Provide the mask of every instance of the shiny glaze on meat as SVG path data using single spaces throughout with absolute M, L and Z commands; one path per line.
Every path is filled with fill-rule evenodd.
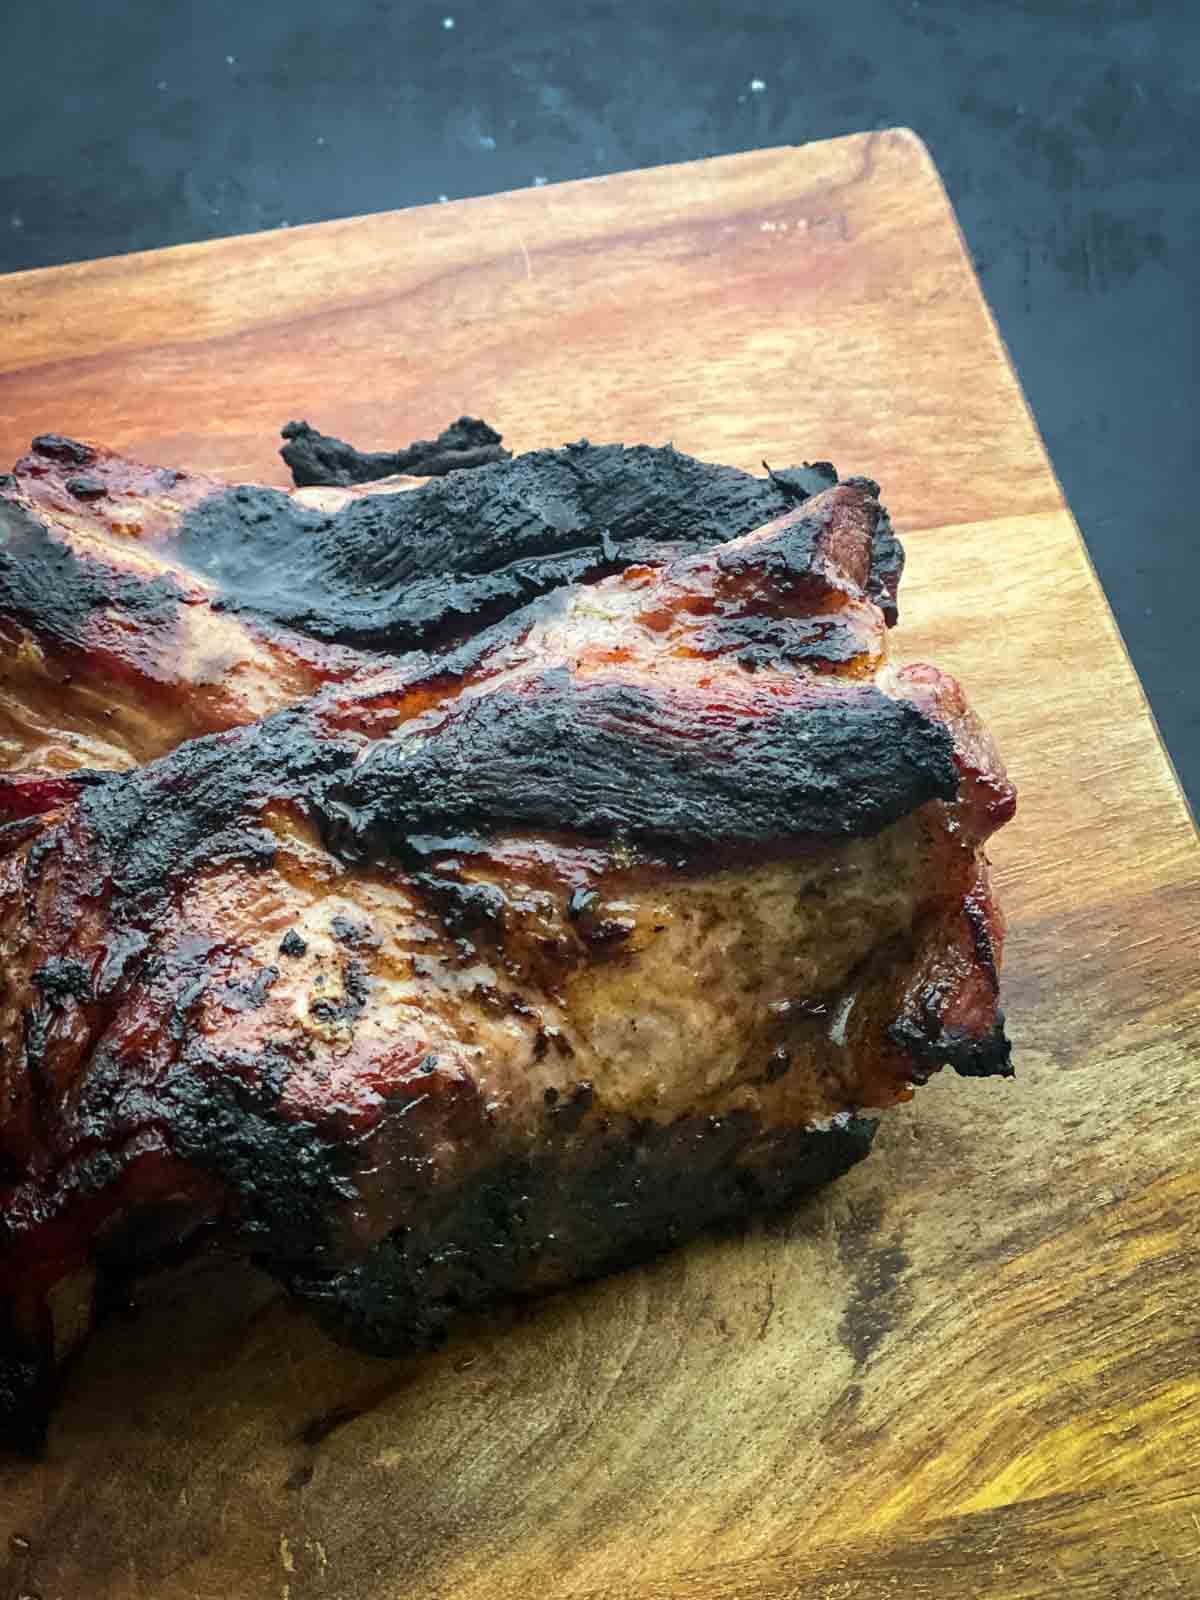
M 308 634 L 255 607 L 234 611 L 211 572 L 163 628 L 105 653 L 113 607 L 65 641 L 48 607 L 21 620 L 46 660 L 74 660 L 94 704 L 131 705 L 106 766 L 145 761 L 131 772 L 71 773 L 93 702 L 70 698 L 60 714 L 18 675 L 13 703 L 35 702 L 0 800 L 11 820 L 0 836 L 0 1367 L 35 1371 L 12 1414 L 33 1406 L 77 1312 L 54 1308 L 62 1285 L 143 1260 L 211 1225 L 271 1266 L 344 1336 L 379 1350 L 436 1340 L 455 1307 L 603 1270 L 733 1212 L 786 1198 L 864 1153 L 863 1117 L 897 1103 L 944 1063 L 970 1075 L 1010 1070 L 996 996 L 1002 931 L 982 847 L 1015 803 L 993 746 L 952 681 L 928 666 L 894 671 L 885 656 L 899 561 L 872 483 L 798 488 L 760 527 L 701 549 L 630 517 L 625 543 L 546 548 L 545 516 L 506 561 L 470 558 L 471 579 L 430 595 L 426 645 L 371 655 L 330 635 L 366 626 L 326 566 Z M 18 480 L 23 510 L 106 569 L 179 576 L 179 508 L 221 492 L 189 480 L 139 500 L 146 472 L 91 450 L 110 490 L 131 483 L 143 541 L 73 521 L 52 473 Z M 241 666 L 207 695 L 198 663 L 220 637 Z M 386 591 L 399 642 L 413 640 L 413 608 L 404 590 Z M 762 490 L 735 478 L 713 490 L 754 507 Z M 554 582 L 566 562 L 587 581 Z

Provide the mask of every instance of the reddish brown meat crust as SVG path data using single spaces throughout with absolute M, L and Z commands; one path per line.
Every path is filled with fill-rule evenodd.
M 453 475 L 404 495 L 315 490 L 310 502 L 137 466 L 89 445 L 43 440 L 0 497 L 0 730 L 8 770 L 0 783 L 0 1396 L 10 1434 L 39 1428 L 54 1367 L 85 1322 L 97 1272 L 126 1271 L 215 1226 L 308 1298 L 339 1334 L 381 1352 L 435 1341 L 455 1308 L 605 1270 L 722 1218 L 802 1192 L 866 1153 L 871 1119 L 947 1062 L 966 1074 L 1009 1071 L 996 985 L 1002 935 L 982 843 L 1014 810 L 1013 789 L 956 684 L 932 668 L 886 664 L 901 557 L 873 484 L 821 468 L 757 479 L 660 451 L 573 447 Z

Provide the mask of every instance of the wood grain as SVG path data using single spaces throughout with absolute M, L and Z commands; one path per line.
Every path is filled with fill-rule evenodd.
M 1200 1212 L 1192 1085 L 1199 1033 L 1200 853 L 1182 798 L 974 279 L 936 174 L 919 140 L 899 131 L 8 278 L 1 298 L 0 459 L 42 428 L 89 435 L 161 461 L 283 481 L 272 431 L 292 414 L 371 446 L 429 433 L 464 409 L 488 416 L 518 449 L 578 436 L 658 441 L 745 466 L 823 456 L 880 478 L 910 552 L 897 650 L 957 672 L 1000 739 L 1022 793 L 1018 820 L 995 841 L 998 876 L 1011 927 L 1005 989 L 1020 1073 L 1015 1083 L 938 1081 L 888 1123 L 873 1158 L 816 1201 L 614 1279 L 468 1325 L 439 1357 L 394 1365 L 334 1350 L 251 1268 L 205 1259 L 148 1285 L 138 1315 L 103 1329 L 74 1373 L 44 1463 L 0 1465 L 0 1539 L 0 1593 L 175 1600 L 554 1596 L 658 1600 L 842 1600 L 1174 1596 L 1200 1593 L 1200 1284 L 1193 1253 Z

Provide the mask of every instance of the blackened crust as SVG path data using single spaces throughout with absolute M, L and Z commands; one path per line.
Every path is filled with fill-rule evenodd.
M 412 1224 L 375 1245 L 365 1262 L 349 1272 L 284 1274 L 291 1290 L 313 1303 L 329 1331 L 352 1346 L 383 1355 L 438 1346 L 453 1315 L 506 1296 L 528 1294 L 621 1269 L 695 1235 L 706 1227 L 784 1204 L 838 1177 L 868 1154 L 877 1124 L 858 1117 L 827 1130 L 765 1128 L 747 1111 L 719 1117 L 686 1116 L 668 1126 L 628 1119 L 589 1131 L 540 1155 L 502 1158 L 462 1186 L 448 1209 L 414 1211 Z
M 20 505 L 0 497 L 0 616 L 16 620 L 35 630 L 41 640 L 61 648 L 81 651 L 90 648 L 89 625 L 99 612 L 113 614 L 129 629 L 143 634 L 175 625 L 183 594 L 172 578 L 163 576 L 147 579 L 80 557 L 70 546 L 51 537 L 42 523 Z
M 304 421 L 289 421 L 280 432 L 286 441 L 280 452 L 297 486 L 348 486 L 372 482 L 398 474 L 436 476 L 510 459 L 510 453 L 502 448 L 500 434 L 483 420 L 463 416 L 445 429 L 435 440 L 419 440 L 391 452 L 364 452 L 342 440 L 319 432 Z
M 320 513 L 273 489 L 243 487 L 212 496 L 185 514 L 176 540 L 179 555 L 218 586 L 224 605 L 329 642 L 394 652 L 466 636 L 552 589 L 679 553 L 699 552 L 754 531 L 828 483 L 828 475 L 783 473 L 767 478 L 695 460 L 670 448 L 593 446 L 583 442 L 438 478 L 411 492 L 361 497 L 334 514 Z M 894 577 L 889 566 L 899 550 L 889 532 L 876 541 L 881 567 L 871 589 L 894 619 Z
M 950 1066 L 962 1077 L 1014 1077 L 1010 1042 L 1007 1038 L 1003 1013 L 998 1011 L 994 1025 L 987 1034 L 980 1036 L 961 1028 L 937 1028 L 932 1035 L 903 1018 L 888 1028 L 889 1037 L 926 1073 L 921 1081 L 943 1066 Z
M 895 626 L 898 619 L 898 587 L 903 574 L 905 558 L 903 548 L 894 531 L 886 508 L 881 507 L 877 519 L 873 538 L 870 573 L 866 587 L 867 596 L 879 606 L 889 627 Z M 878 485 L 869 479 L 849 479 L 848 483 L 864 483 L 874 496 L 878 497 Z
M 949 732 L 906 703 L 857 685 L 760 716 L 719 716 L 707 707 L 626 684 L 577 681 L 564 672 L 548 674 L 531 690 L 499 691 L 458 705 L 438 729 L 421 738 L 379 742 L 355 768 L 349 781 L 328 785 L 319 808 L 332 845 L 359 857 L 400 846 L 406 835 L 531 827 L 698 847 L 720 843 L 752 844 L 805 835 L 829 837 L 873 834 L 933 798 L 953 799 L 957 780 Z
M 95 458 L 95 451 L 91 446 L 83 442 L 58 434 L 43 434 L 34 438 L 31 443 L 31 449 L 34 454 L 66 464 L 83 466 L 91 463 Z
M 192 740 L 147 767 L 114 776 L 83 794 L 79 816 L 94 835 L 118 903 L 165 893 L 170 883 L 225 860 L 252 869 L 272 863 L 274 840 L 258 821 L 264 804 L 290 800 L 321 826 L 328 848 L 348 860 L 406 855 L 408 836 L 529 827 L 603 837 L 621 836 L 689 849 L 803 837 L 870 836 L 931 799 L 954 799 L 958 783 L 949 731 L 911 705 L 857 683 L 757 716 L 719 715 L 695 703 L 625 684 L 575 681 L 567 672 L 550 672 L 525 689 L 460 699 L 436 729 L 419 728 L 370 746 L 323 731 L 311 706 L 288 710 L 233 732 Z
M 318 1259 L 327 1251 L 330 1221 L 339 1206 L 355 1199 L 357 1193 L 343 1171 L 350 1167 L 350 1151 L 327 1141 L 314 1124 L 276 1115 L 278 1096 L 291 1064 L 284 1054 L 261 1053 L 246 1061 L 208 1059 L 202 1047 L 192 1044 L 171 1074 L 162 1094 L 162 1115 L 170 1127 L 173 1150 L 189 1164 L 222 1180 L 235 1198 L 231 1221 L 234 1232 L 250 1250 L 275 1264 Z
M 327 1330 L 346 1344 L 383 1356 L 437 1347 L 456 1313 L 514 1295 L 534 1294 L 623 1268 L 682 1242 L 708 1227 L 786 1204 L 837 1178 L 869 1153 L 876 1122 L 854 1117 L 828 1130 L 765 1128 L 747 1112 L 718 1117 L 685 1117 L 668 1126 L 627 1119 L 572 1137 L 570 1118 L 538 1155 L 500 1157 L 457 1191 L 450 1206 L 414 1208 L 413 1222 L 375 1245 L 362 1264 L 344 1271 L 319 1270 L 326 1234 L 319 1220 L 345 1192 L 332 1173 L 338 1157 L 312 1130 L 293 1130 L 254 1109 L 246 1118 L 206 1102 L 177 1106 L 176 1136 L 188 1145 L 189 1159 L 233 1183 L 243 1204 L 239 1234 L 260 1262 L 313 1307 Z M 0 1442 L 18 1450 L 35 1451 L 43 1442 L 57 1382 L 46 1334 L 35 1342 L 17 1333 L 0 1306 Z M 306 1220 L 286 1221 L 287 1198 L 309 1194 L 322 1204 Z M 252 1128 L 266 1129 L 263 1170 L 248 1181 Z M 547 1106 L 547 1123 L 553 1127 L 558 1108 Z
M 316 805 L 326 783 L 345 774 L 354 758 L 355 746 L 315 736 L 302 711 L 290 710 L 231 732 L 189 741 L 161 759 L 135 771 L 120 774 L 84 793 L 77 815 L 96 843 L 98 870 L 111 879 L 115 913 L 142 900 L 169 896 L 172 885 L 217 865 L 236 863 L 250 870 L 273 863 L 275 839 L 258 821 L 263 806 L 273 799 Z
M 866 587 L 867 596 L 881 607 L 888 627 L 894 626 L 898 620 L 897 594 L 904 567 L 904 553 L 885 508 L 881 506 L 878 512 L 873 540 L 870 575 Z M 800 503 L 839 481 L 837 471 L 826 461 L 778 472 L 767 467 L 769 477 L 788 496 L 791 503 Z M 879 484 L 867 477 L 855 476 L 844 480 L 847 485 L 861 487 L 875 500 L 879 494 Z

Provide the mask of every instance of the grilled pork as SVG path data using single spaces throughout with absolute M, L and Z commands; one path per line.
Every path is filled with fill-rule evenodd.
M 436 1344 L 456 1310 L 616 1268 L 718 1220 L 784 1201 L 838 1174 L 868 1151 L 875 1117 L 948 1062 L 964 1074 L 1009 1073 L 996 981 L 1002 935 L 982 846 L 1015 805 L 992 743 L 943 673 L 886 662 L 902 556 L 873 484 L 821 465 L 758 478 L 663 450 L 573 446 L 455 472 L 404 492 L 313 490 L 306 498 L 145 467 L 54 436 L 37 442 L 0 495 L 0 753 L 0 1284 L 0 1417 L 10 1437 L 37 1438 L 57 1368 L 88 1324 L 98 1285 L 214 1232 L 280 1277 L 340 1337 L 380 1353 Z

